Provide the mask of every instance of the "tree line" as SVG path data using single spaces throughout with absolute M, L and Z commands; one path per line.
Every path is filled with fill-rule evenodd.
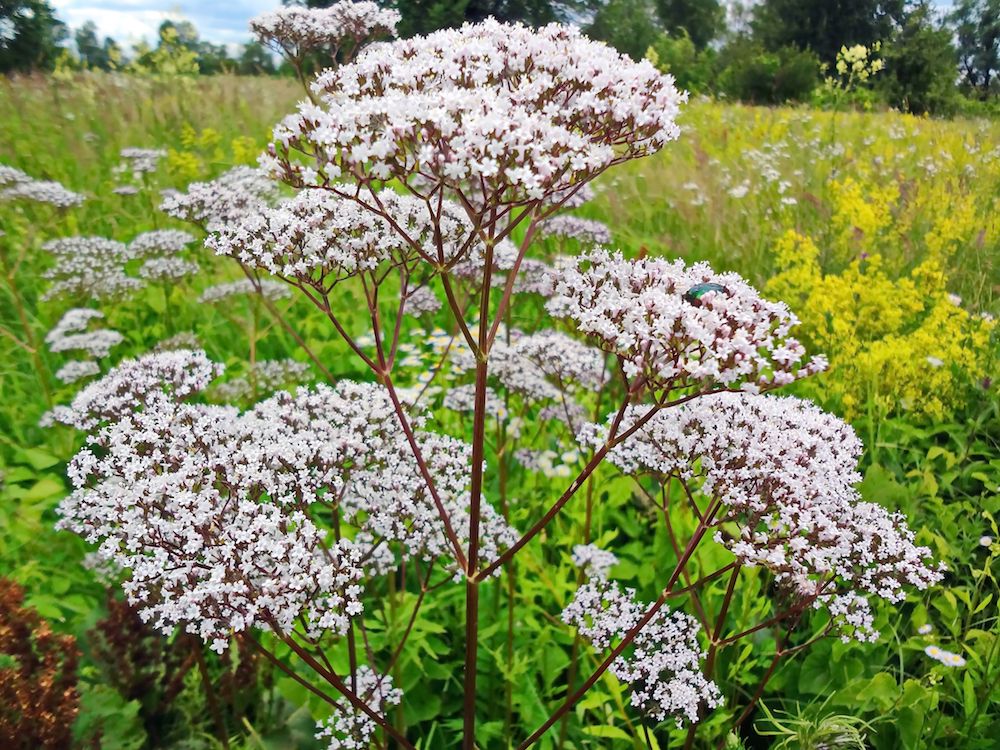
M 867 106 L 879 102 L 908 111 L 947 114 L 974 106 L 995 111 L 1000 105 L 1000 0 L 959 0 L 945 12 L 927 0 L 764 0 L 748 5 L 724 5 L 721 0 L 397 0 L 391 3 L 401 14 L 400 36 L 409 36 L 492 17 L 538 25 L 557 20 L 582 25 L 588 33 L 636 59 L 648 57 L 691 92 L 718 95 L 759 103 L 836 98 Z M 190 21 L 164 21 L 155 46 L 142 42 L 127 51 L 110 36 L 101 40 L 92 21 L 70 31 L 58 18 L 48 0 L 0 0 L 0 73 L 54 70 L 58 66 L 106 70 L 166 68 L 178 73 L 286 74 L 263 46 L 250 40 L 235 52 L 201 38 Z M 878 74 L 844 81 L 844 54 L 861 48 L 878 61 Z M 305 0 L 312 7 L 328 6 L 333 0 Z

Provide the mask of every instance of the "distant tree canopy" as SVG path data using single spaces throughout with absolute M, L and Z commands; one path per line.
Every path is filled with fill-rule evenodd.
M 958 0 L 950 17 L 957 37 L 959 65 L 965 86 L 982 97 L 1000 94 L 1000 0 Z
M 840 49 L 865 46 L 864 54 L 879 58 L 879 73 L 864 83 L 847 105 L 868 107 L 878 103 L 917 113 L 950 113 L 969 106 L 990 113 L 1000 104 L 1000 0 L 955 0 L 946 12 L 936 0 L 610 0 L 376 0 L 400 10 L 399 34 L 402 38 L 490 18 L 536 26 L 555 21 L 581 25 L 588 36 L 605 42 L 635 59 L 646 57 L 693 93 L 710 93 L 758 103 L 811 100 L 820 106 L 830 105 L 831 83 L 824 76 L 834 75 Z M 100 38 L 96 24 L 89 21 L 70 32 L 56 16 L 49 0 L 0 0 L 0 73 L 29 72 L 63 67 L 165 74 L 290 74 L 265 47 L 252 40 L 235 51 L 201 38 L 195 24 L 185 20 L 164 20 L 154 46 L 142 41 L 127 53 L 111 37 Z M 327 7 L 337 0 L 280 0 L 287 5 Z M 318 70 L 331 62 L 316 57 L 309 69 Z M 839 95 L 831 106 L 841 106 L 845 99 Z
M 885 70 L 880 79 L 880 84 L 889 103 L 901 110 L 918 113 L 931 112 L 948 113 L 953 111 L 957 104 L 955 49 L 952 42 L 952 31 L 934 22 L 931 6 L 927 1 L 914 7 L 908 14 L 901 29 L 884 49 Z
M 47 70 L 52 68 L 60 53 L 60 44 L 68 37 L 65 25 L 57 19 L 51 6 L 44 0 L 0 0 L 0 73 L 25 72 L 37 69 Z
M 906 0 L 764 0 L 755 8 L 752 23 L 754 35 L 769 51 L 788 47 L 813 50 L 823 62 L 833 63 L 841 46 L 859 44 L 870 46 L 875 42 L 889 39 L 904 17 Z
M 718 0 L 655 0 L 656 12 L 666 32 L 675 38 L 685 32 L 698 49 L 703 49 L 711 42 L 720 36 L 725 29 L 725 10 Z
M 591 16 L 605 4 L 604 0 L 396 0 L 396 2 L 381 2 L 397 9 L 401 15 L 399 31 L 403 37 L 426 33 L 443 28 L 456 27 L 467 21 L 476 22 L 492 17 L 505 22 L 519 21 L 536 26 L 555 21 L 580 21 Z M 306 0 L 299 2 L 292 0 L 282 0 L 285 5 L 304 5 L 308 7 L 328 7 L 337 0 Z

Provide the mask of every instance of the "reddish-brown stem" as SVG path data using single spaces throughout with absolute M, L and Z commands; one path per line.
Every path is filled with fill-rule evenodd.
M 224 750 L 229 750 L 228 732 L 223 715 L 217 699 L 216 693 L 209 674 L 200 642 L 193 638 L 191 640 L 192 647 L 195 651 L 195 656 L 202 682 L 207 704 L 216 727 L 218 738 Z
M 397 645 L 391 657 L 385 670 L 386 674 L 391 673 L 401 655 L 414 626 L 420 609 L 428 590 L 428 585 L 431 574 L 433 570 L 434 562 L 433 559 L 429 566 L 426 577 L 421 585 L 421 589 L 409 619 L 403 635 L 400 641 Z M 419 571 L 417 573 L 419 577 Z
M 475 750 L 476 689 L 477 671 L 480 579 L 476 576 L 479 560 L 479 533 L 483 480 L 483 468 L 484 456 L 489 343 L 487 329 L 491 288 L 490 286 L 493 258 L 493 242 L 486 242 L 484 277 L 480 305 L 478 348 L 476 363 L 475 396 L 471 465 L 469 527 L 466 590 L 465 661 L 463 714 L 463 750 Z
M 412 744 L 345 684 L 341 678 L 334 673 L 328 670 L 290 637 L 280 633 L 275 629 L 278 637 L 318 674 L 342 694 L 354 708 L 361 711 L 381 727 L 385 729 L 396 741 L 409 750 L 415 750 Z
M 450 542 L 457 562 L 463 570 L 468 570 L 467 560 L 436 487 L 416 438 L 394 386 L 390 374 L 383 374 L 382 380 L 387 389 L 399 422 L 403 430 L 422 476 L 442 521 L 446 535 Z
M 550 508 L 520 539 L 479 572 L 476 577 L 482 581 L 498 568 L 506 563 L 550 523 L 596 469 L 613 447 L 639 430 L 660 409 L 655 405 L 631 427 L 619 436 L 615 436 L 631 397 L 631 393 L 624 401 L 616 416 L 606 441 L 595 453 L 563 494 Z
M 632 643 L 641 631 L 664 605 L 673 587 L 679 578 L 684 567 L 688 562 L 707 531 L 720 505 L 717 501 L 705 515 L 705 519 L 700 522 L 672 573 L 660 596 L 631 630 L 627 632 L 620 642 L 608 655 L 580 688 L 571 694 L 549 717 L 546 721 L 518 746 L 516 750 L 525 750 L 540 739 L 544 734 L 590 690 L 614 662 Z

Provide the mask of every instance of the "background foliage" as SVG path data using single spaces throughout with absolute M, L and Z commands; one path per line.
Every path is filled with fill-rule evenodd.
M 682 140 L 656 157 L 630 164 L 596 183 L 600 194 L 582 213 L 608 222 L 622 250 L 709 261 L 720 270 L 734 270 L 799 310 L 813 350 L 826 350 L 835 365 L 824 378 L 799 385 L 799 391 L 852 420 L 866 442 L 863 496 L 901 511 L 950 570 L 944 585 L 878 614 L 883 640 L 869 646 L 828 640 L 781 664 L 741 737 L 726 738 L 724 727 L 753 693 L 770 660 L 776 634 L 764 628 L 744 647 L 719 655 L 728 706 L 710 717 L 706 734 L 729 746 L 817 748 L 863 736 L 876 748 L 991 748 L 1000 729 L 1000 629 L 997 624 L 1000 488 L 1000 400 L 996 392 L 996 334 L 988 315 L 997 312 L 1000 197 L 1000 127 L 988 120 L 933 121 L 906 115 L 759 108 L 698 102 L 685 109 Z M 220 736 L 247 748 L 311 747 L 315 702 L 294 682 L 243 653 L 217 658 L 177 635 L 167 640 L 147 631 L 83 562 L 87 549 L 76 537 L 53 531 L 55 502 L 67 491 L 63 468 L 80 438 L 71 432 L 37 427 L 39 415 L 74 392 L 50 376 L 63 362 L 40 346 L 28 352 L 13 339 L 40 341 L 67 304 L 39 302 L 47 260 L 39 245 L 56 236 L 94 233 L 126 241 L 142 231 L 169 224 L 156 210 L 159 190 L 215 175 L 236 163 L 252 163 L 273 124 L 300 96 L 292 81 L 218 77 L 80 75 L 23 79 L 0 83 L 0 161 L 87 194 L 87 203 L 65 212 L 29 204 L 0 204 L 3 271 L 0 397 L 0 457 L 5 475 L 0 501 L 0 568 L 24 590 L 24 618 L 42 618 L 79 651 L 76 692 L 68 698 L 76 741 L 111 748 L 220 746 Z M 510 643 L 501 617 L 483 632 L 482 657 L 499 679 L 482 687 L 483 743 L 492 749 L 536 726 L 559 696 L 575 645 L 570 630 L 552 621 L 578 584 L 568 553 L 585 534 L 585 506 L 577 503 L 553 530 L 548 559 L 536 548 L 519 562 L 514 593 L 500 580 L 484 587 L 485 607 L 499 613 L 508 594 L 531 606 L 534 620 L 517 622 Z M 200 288 L 236 276 L 233 267 L 200 252 L 203 274 L 166 292 L 155 288 L 109 311 L 109 324 L 127 335 L 115 357 L 144 352 L 170 333 L 193 329 L 212 357 L 239 368 L 251 346 L 267 358 L 298 356 L 293 340 L 247 303 L 221 308 L 196 302 Z M 421 617 L 395 679 L 405 692 L 418 682 L 431 688 L 408 693 L 397 720 L 432 749 L 453 729 L 461 706 L 459 634 L 434 623 L 461 623 L 462 595 L 457 589 Z M 673 560 L 669 542 L 631 483 L 607 469 L 592 486 L 590 538 L 623 551 L 613 575 L 652 599 L 655 568 Z M 675 747 L 684 736 L 665 725 L 644 731 L 625 705 L 626 693 L 608 676 L 542 747 L 590 748 Z M 336 377 L 362 374 L 310 307 L 290 300 L 281 304 Z M 165 147 L 169 155 L 136 195 L 113 194 L 121 147 Z M 415 595 L 386 590 L 374 638 L 391 642 L 404 626 Z M 524 490 L 511 520 L 522 525 L 534 501 L 552 495 L 560 479 L 513 477 Z M 734 627 L 759 621 L 757 599 L 748 595 L 733 604 Z M 965 667 L 947 667 L 924 653 L 932 645 L 963 655 Z M 0 682 L 13 663 L 0 660 Z

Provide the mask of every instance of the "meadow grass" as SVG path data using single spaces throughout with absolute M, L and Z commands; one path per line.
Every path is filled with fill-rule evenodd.
M 810 348 L 828 350 L 837 368 L 802 391 L 855 422 L 868 441 L 864 495 L 908 513 L 922 543 L 930 544 L 953 572 L 946 588 L 909 600 L 903 620 L 881 611 L 880 624 L 891 638 L 874 648 L 825 642 L 803 663 L 781 669 L 766 699 L 782 706 L 776 732 L 832 694 L 828 715 L 850 714 L 876 736 L 876 747 L 985 747 L 998 719 L 985 705 L 995 695 L 1000 668 L 996 614 L 996 545 L 978 547 L 979 536 L 995 534 L 1000 489 L 995 342 L 990 315 L 1000 312 L 1000 124 L 995 121 L 937 121 L 890 113 L 830 113 L 801 108 L 761 108 L 694 100 L 682 115 L 683 137 L 654 157 L 633 162 L 597 181 L 598 196 L 578 213 L 607 222 L 624 253 L 684 258 L 740 273 L 758 287 L 785 296 L 801 316 Z M 101 235 L 125 241 L 148 229 L 179 225 L 157 211 L 161 190 L 216 176 L 235 164 L 252 164 L 276 121 L 292 110 L 302 91 L 289 79 L 216 77 L 160 80 L 86 74 L 68 79 L 23 78 L 0 81 L 0 161 L 88 196 L 82 207 L 65 211 L 21 204 L 0 204 L 5 285 L 0 302 L 4 335 L 0 340 L 0 452 L 7 476 L 0 517 L 0 568 L 27 587 L 29 603 L 68 632 L 82 637 L 98 616 L 104 589 L 79 564 L 86 548 L 73 537 L 52 531 L 54 502 L 67 491 L 62 467 L 79 443 L 76 435 L 36 426 L 43 412 L 74 394 L 51 377 L 63 360 L 39 343 L 68 305 L 63 301 L 41 302 L 49 260 L 40 245 L 60 236 Z M 214 358 L 238 367 L 249 356 L 296 357 L 293 340 L 251 304 L 212 306 L 196 301 L 201 288 L 238 277 L 230 265 L 201 252 L 202 275 L 167 289 L 151 288 L 108 314 L 108 322 L 127 336 L 115 358 L 139 354 L 172 333 L 192 330 Z M 337 377 L 361 373 L 310 306 L 291 301 L 281 307 Z M 161 168 L 135 196 L 114 194 L 121 148 L 166 148 Z M 605 719 L 622 734 L 593 735 L 591 747 L 642 747 L 640 729 L 627 717 L 621 688 L 609 680 L 602 695 L 613 704 Z M 970 668 L 962 673 L 926 663 L 916 627 L 932 621 L 949 643 L 969 654 Z M 602 489 L 608 505 L 595 519 L 597 534 L 639 536 L 616 513 L 633 501 L 628 485 L 609 481 Z M 766 663 L 761 640 L 751 650 L 725 657 L 719 667 L 731 674 L 746 673 L 729 700 L 745 699 Z M 642 543 L 632 540 L 622 557 L 621 576 L 649 586 Z M 405 720 L 437 727 L 438 696 L 422 696 Z M 517 696 L 517 712 L 532 725 L 540 699 L 533 689 Z M 525 583 L 525 597 L 553 593 L 551 581 Z M 737 604 L 738 616 L 751 620 L 755 604 L 750 599 Z M 101 678 L 91 673 L 91 694 L 99 694 Z M 545 573 L 527 558 L 528 577 Z M 429 654 L 438 635 L 428 632 Z M 919 726 L 914 738 L 905 722 Z

